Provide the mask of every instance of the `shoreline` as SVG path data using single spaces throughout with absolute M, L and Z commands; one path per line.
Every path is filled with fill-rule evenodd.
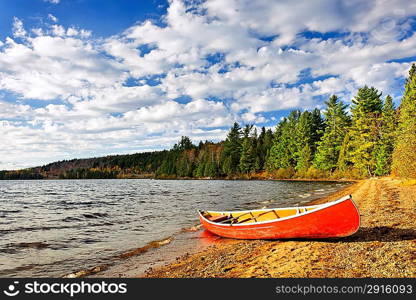
M 62 181 L 69 180 L 73 181 L 82 180 L 143 180 L 147 179 L 156 180 L 168 180 L 166 181 L 175 180 L 214 180 L 237 181 L 284 181 L 307 182 L 357 182 L 361 179 L 351 179 L 345 178 L 341 179 L 323 178 L 318 179 L 306 178 L 284 178 L 260 177 L 246 178 L 242 177 L 236 178 L 226 178 L 228 177 L 220 178 L 222 177 L 216 178 L 202 177 L 198 178 L 188 177 L 168 178 L 148 177 L 127 177 L 125 178 L 83 178 L 71 179 L 63 178 L 53 178 L 31 179 L 0 179 L 0 183 L 2 181 Z
M 416 218 L 415 208 L 415 199 L 411 196 L 416 194 L 416 185 L 405 186 L 399 180 L 387 178 L 359 180 L 327 196 L 311 201 L 307 205 L 323 203 L 334 200 L 346 194 L 352 194 L 354 200 L 359 206 L 361 218 L 361 227 L 357 233 L 349 237 L 336 239 L 314 240 L 233 240 L 229 243 L 218 243 L 194 254 L 186 254 L 179 257 L 173 262 L 154 269 L 150 268 L 143 273 L 137 272 L 135 277 L 164 278 L 224 277 L 228 278 L 265 277 L 399 277 L 416 277 L 416 230 L 414 222 Z

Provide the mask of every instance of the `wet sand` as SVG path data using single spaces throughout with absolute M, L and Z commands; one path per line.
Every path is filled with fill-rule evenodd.
M 398 180 L 386 178 L 362 180 L 342 190 L 313 202 L 317 204 L 334 200 L 351 193 L 359 208 L 361 217 L 361 226 L 358 232 L 352 236 L 346 238 L 318 240 L 297 240 L 279 241 L 257 240 L 252 241 L 223 239 L 224 243 L 218 242 L 198 253 L 188 254 L 178 257 L 176 261 L 165 266 L 149 269 L 144 272 L 137 270 L 135 277 L 175 278 L 180 277 L 224 277 L 228 278 L 267 277 L 380 277 L 416 277 L 416 185 L 404 185 Z M 128 275 L 134 275 L 134 269 Z

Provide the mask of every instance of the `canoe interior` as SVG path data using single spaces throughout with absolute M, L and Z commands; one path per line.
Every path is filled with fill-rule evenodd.
M 301 214 L 314 210 L 319 207 L 303 207 L 299 208 L 273 209 L 258 210 L 238 212 L 215 212 L 207 211 L 201 213 L 207 219 L 214 223 L 229 224 L 246 224 L 273 220 Z

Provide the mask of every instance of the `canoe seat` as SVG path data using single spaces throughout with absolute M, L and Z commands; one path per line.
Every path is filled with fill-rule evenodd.
M 226 215 L 220 215 L 216 216 L 212 216 L 208 217 L 208 221 L 209 220 L 213 222 L 219 222 L 227 220 L 229 217 Z

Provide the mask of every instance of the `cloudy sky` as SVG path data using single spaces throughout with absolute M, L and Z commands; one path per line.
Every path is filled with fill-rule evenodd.
M 307 109 L 321 107 L 330 94 L 336 94 L 349 103 L 357 88 L 365 84 L 372 85 L 393 96 L 397 104 L 403 91 L 403 82 L 411 63 L 416 61 L 416 0 L 363 1 L 351 0 L 274 0 L 142 1 L 128 0 L 0 0 L 0 169 L 14 169 L 45 164 L 56 160 L 136 152 L 169 148 L 183 135 L 190 136 L 194 141 L 223 139 L 234 121 L 272 127 L 292 109 Z

